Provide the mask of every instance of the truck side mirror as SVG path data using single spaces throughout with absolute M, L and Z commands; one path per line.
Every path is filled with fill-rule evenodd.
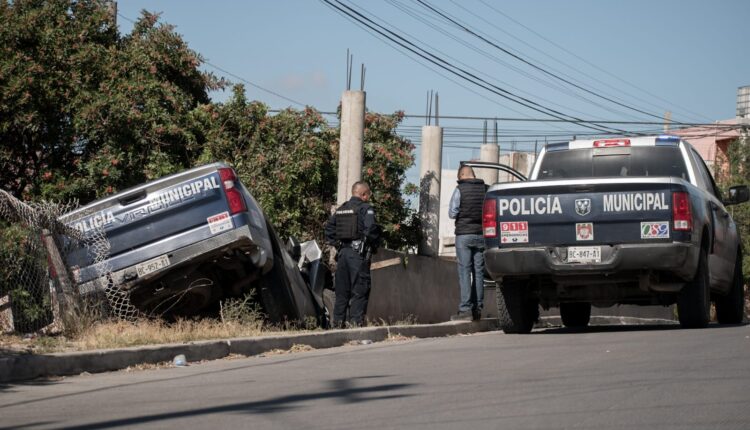
M 729 195 L 724 204 L 727 205 L 733 205 L 741 203 L 746 202 L 750 199 L 750 191 L 747 185 L 741 185 L 737 186 L 733 186 L 729 188 Z

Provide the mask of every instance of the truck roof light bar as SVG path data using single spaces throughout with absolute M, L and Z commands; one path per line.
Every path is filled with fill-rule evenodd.
M 630 139 L 605 139 L 601 140 L 595 140 L 592 145 L 596 148 L 606 147 L 625 146 L 630 146 L 631 144 Z
M 655 146 L 678 146 L 681 137 L 669 135 L 661 135 L 655 138 Z

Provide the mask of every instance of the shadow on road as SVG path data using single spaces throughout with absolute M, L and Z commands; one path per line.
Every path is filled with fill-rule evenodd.
M 396 384 L 386 384 L 363 387 L 356 387 L 355 382 L 359 380 L 366 380 L 387 377 L 385 376 L 368 376 L 346 379 L 329 380 L 330 390 L 287 395 L 256 401 L 244 402 L 179 411 L 137 416 L 90 423 L 68 427 L 68 429 L 132 427 L 136 427 L 143 424 L 161 422 L 173 419 L 215 414 L 236 412 L 250 414 L 265 414 L 282 412 L 300 408 L 304 402 L 326 399 L 333 399 L 344 404 L 350 404 L 380 400 L 402 398 L 412 396 L 408 394 L 398 394 L 394 392 L 408 388 L 414 385 L 402 383 Z

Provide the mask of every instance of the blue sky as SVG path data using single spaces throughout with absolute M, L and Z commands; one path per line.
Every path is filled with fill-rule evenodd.
M 425 4 L 437 8 L 483 38 L 546 71 L 559 76 L 589 91 L 580 90 L 553 78 L 442 19 L 415 0 L 341 1 L 431 52 L 498 87 L 566 115 L 588 120 L 653 121 L 671 110 L 674 121 L 707 122 L 735 117 L 737 87 L 750 84 L 750 0 L 706 1 L 611 1 L 577 0 L 559 1 L 425 0 Z M 359 89 L 359 64 L 365 63 L 368 110 L 385 113 L 401 110 L 414 115 L 425 114 L 427 90 L 440 92 L 440 115 L 512 118 L 551 118 L 477 87 L 431 65 L 426 67 L 350 21 L 318 0 L 194 1 L 159 1 L 121 0 L 118 5 L 120 15 L 134 20 L 143 9 L 162 13 L 162 21 L 173 24 L 190 46 L 212 64 L 268 90 L 323 111 L 334 111 L 345 88 L 347 48 L 354 56 L 353 89 Z M 534 147 L 534 140 L 559 140 L 593 131 L 569 124 L 500 121 L 500 149 Z M 442 119 L 445 129 L 444 167 L 477 155 L 482 139 L 483 121 Z M 247 84 L 248 97 L 277 108 L 302 107 Z M 401 131 L 419 145 L 419 127 L 425 123 L 424 118 L 408 118 Z M 662 128 L 656 125 L 618 125 L 613 127 L 630 131 Z M 133 25 L 120 18 L 121 32 L 128 32 Z M 213 94 L 214 101 L 224 101 L 231 92 Z M 218 75 L 226 74 L 206 66 Z

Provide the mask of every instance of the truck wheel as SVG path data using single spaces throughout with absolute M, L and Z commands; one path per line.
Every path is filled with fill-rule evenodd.
M 744 316 L 744 293 L 742 271 L 742 261 L 741 254 L 738 253 L 735 264 L 734 276 L 730 290 L 726 296 L 717 296 L 715 301 L 716 309 L 717 319 L 720 324 L 737 324 L 742 323 Z
M 706 251 L 701 249 L 698 266 L 694 279 L 686 284 L 680 292 L 678 296 L 678 314 L 680 323 L 683 328 L 705 328 L 709 324 L 710 312 L 709 278 Z
M 538 303 L 531 297 L 527 288 L 523 283 L 516 281 L 506 281 L 496 287 L 496 298 L 500 328 L 506 333 L 511 334 L 515 333 L 522 334 L 530 333 L 539 316 Z
M 591 303 L 578 302 L 574 303 L 560 303 L 560 313 L 563 325 L 570 328 L 581 328 L 585 327 L 589 324 L 591 312 Z

